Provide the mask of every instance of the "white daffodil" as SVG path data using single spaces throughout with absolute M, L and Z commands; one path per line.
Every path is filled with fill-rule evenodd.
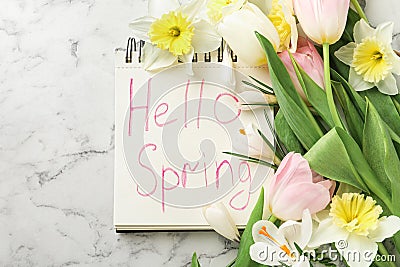
M 308 267 L 310 266 L 308 258 L 298 252 L 296 248 L 295 243 L 302 250 L 307 247 L 312 235 L 312 219 L 309 211 L 305 209 L 301 222 L 293 221 L 290 220 L 283 223 L 278 229 L 272 222 L 263 220 L 253 224 L 252 235 L 255 242 L 250 248 L 250 255 L 252 260 L 264 265 L 275 266 L 280 266 L 284 264 L 288 266 L 303 267 Z
M 275 27 L 278 33 L 280 41 L 280 45 L 277 51 L 280 52 L 287 50 L 293 53 L 296 52 L 297 46 L 298 35 L 296 19 L 295 20 L 293 5 L 291 0 L 268 0 L 266 1 L 254 0 L 249 2 L 251 2 L 257 5 L 267 16 Z
M 396 55 L 391 46 L 393 29 L 393 23 L 391 22 L 381 24 L 375 29 L 369 26 L 363 19 L 355 24 L 354 31 L 354 36 L 355 42 L 351 42 L 334 53 L 341 61 L 350 66 L 349 81 L 356 91 L 361 91 L 366 90 L 376 86 L 380 92 L 390 95 L 394 95 L 399 93 L 398 86 L 396 80 L 400 74 L 400 58 Z
M 218 233 L 228 239 L 231 240 L 239 241 L 240 237 L 237 227 L 234 221 L 229 212 L 225 206 L 222 202 L 218 202 L 202 208 L 204 217 L 211 227 Z
M 150 71 L 169 66 L 175 63 L 178 59 L 186 63 L 190 63 L 195 52 L 200 53 L 204 53 L 216 50 L 220 46 L 221 38 L 217 33 L 212 25 L 196 15 L 205 7 L 205 0 L 193 1 L 184 5 L 180 5 L 176 0 L 149 0 L 149 16 L 140 18 L 129 24 L 135 36 L 146 42 L 143 55 L 143 64 L 145 69 Z
M 356 193 L 344 193 L 340 198 L 337 194 L 332 200 L 329 216 L 321 220 L 317 229 L 314 233 L 309 244 L 310 247 L 317 247 L 323 244 L 328 244 L 334 242 L 339 252 L 347 262 L 350 267 L 365 267 L 371 265 L 377 253 L 378 247 L 377 242 L 381 242 L 385 239 L 390 237 L 400 230 L 400 218 L 396 216 L 383 217 L 379 218 L 382 212 L 382 208 L 370 197 L 364 198 L 364 195 Z

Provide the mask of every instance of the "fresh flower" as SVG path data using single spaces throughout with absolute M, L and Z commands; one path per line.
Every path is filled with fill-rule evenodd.
M 207 14 L 212 23 L 218 23 L 223 17 L 224 16 L 229 14 L 235 11 L 240 9 L 246 1 L 244 0 L 209 0 L 207 3 Z
M 218 202 L 211 205 L 207 206 L 202 209 L 204 217 L 212 228 L 218 233 L 228 239 L 231 240 L 239 241 L 240 237 L 238 230 L 235 223 L 226 207 L 222 202 Z
M 145 69 L 150 71 L 169 66 L 177 62 L 178 59 L 183 62 L 190 63 L 195 52 L 202 53 L 213 51 L 217 49 L 220 45 L 221 38 L 216 32 L 212 25 L 196 16 L 204 6 L 205 2 L 203 0 L 199 1 L 192 1 L 185 5 L 179 5 L 175 0 L 165 0 L 163 1 L 149 0 L 149 10 L 150 16 L 143 17 L 133 21 L 130 25 L 135 36 L 145 41 L 143 60 L 143 65 Z
M 275 27 L 278 33 L 280 40 L 280 45 L 277 51 L 279 52 L 289 50 L 292 52 L 296 52 L 298 34 L 296 21 L 293 10 L 292 1 L 284 0 L 271 0 L 270 3 L 271 8 L 268 11 L 267 15 L 270 20 Z
M 279 36 L 273 24 L 259 8 L 253 4 L 247 3 L 240 9 L 231 13 L 223 18 L 220 23 L 217 24 L 217 31 L 222 36 L 229 46 L 238 57 L 242 61 L 246 64 L 252 66 L 257 66 L 266 64 L 266 59 L 264 51 L 256 38 L 255 31 L 261 33 L 273 43 L 276 49 L 280 46 Z
M 293 0 L 294 10 L 302 28 L 308 37 L 315 42 L 319 44 L 334 44 L 339 40 L 343 33 L 346 23 L 350 0 Z
M 369 26 L 364 20 L 360 20 L 354 27 L 354 37 L 355 41 L 348 44 L 335 52 L 335 56 L 346 64 L 350 66 L 349 81 L 356 91 L 361 91 L 366 90 L 376 86 L 380 92 L 390 95 L 398 94 L 399 91 L 395 76 L 400 75 L 400 58 L 396 55 L 391 46 L 393 29 L 393 23 L 385 23 L 381 24 L 375 29 Z
M 350 267 L 362 267 L 371 265 L 374 259 L 378 249 L 377 242 L 381 242 L 385 239 L 394 235 L 400 228 L 400 218 L 396 216 L 383 217 L 379 218 L 382 212 L 382 208 L 370 197 L 364 197 L 364 195 L 356 193 L 345 193 L 340 196 L 336 195 L 332 200 L 330 208 L 329 216 L 321 221 L 318 228 L 314 233 L 309 245 L 311 247 L 315 247 L 334 242 L 340 253 L 346 260 Z M 353 257 L 355 252 L 365 256 L 367 252 L 369 257 Z
M 265 213 L 269 213 L 282 220 L 298 220 L 302 218 L 302 214 L 305 209 L 309 209 L 311 214 L 317 213 L 326 207 L 329 203 L 331 198 L 330 193 L 330 189 L 335 186 L 335 182 L 329 180 L 325 180 L 319 177 L 318 182 L 314 183 L 313 178 L 313 174 L 307 161 L 298 153 L 291 152 L 285 156 L 274 176 L 268 181 L 265 208 L 267 209 Z
M 324 88 L 324 72 L 323 61 L 321 57 L 312 43 L 304 38 L 299 38 L 296 52 L 292 54 L 293 57 L 303 70 L 322 88 Z M 294 84 L 296 89 L 303 99 L 303 100 L 308 101 L 303 89 L 300 84 L 295 71 L 290 57 L 288 51 L 285 51 L 279 54 L 278 54 L 280 58 L 285 65 Z
M 302 215 L 302 222 L 291 221 L 287 221 L 278 228 L 271 222 L 263 220 L 257 222 L 253 225 L 252 232 L 253 239 L 256 243 L 250 246 L 250 255 L 252 260 L 261 264 L 266 265 L 275 266 L 285 264 L 288 266 L 303 267 L 310 266 L 309 261 L 304 255 L 299 255 L 296 245 L 303 250 L 308 244 L 312 235 L 312 219 L 309 211 L 305 210 Z

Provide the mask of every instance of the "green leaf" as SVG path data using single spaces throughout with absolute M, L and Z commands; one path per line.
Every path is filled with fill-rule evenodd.
M 265 51 L 268 59 L 268 64 L 273 88 L 281 109 L 290 127 L 299 140 L 306 149 L 310 149 L 312 146 L 323 134 L 318 124 L 306 105 L 297 92 L 286 68 L 276 53 L 271 43 L 263 36 L 258 33 L 255 33 Z
M 325 91 L 317 84 L 311 78 L 297 63 L 291 55 L 290 55 L 294 68 L 295 72 L 308 100 L 328 126 L 333 129 L 334 123 L 328 105 L 328 103 Z
M 223 152 L 224 154 L 231 155 L 237 157 L 242 158 L 249 162 L 254 163 L 260 164 L 271 168 L 276 170 L 278 168 L 275 165 L 265 161 L 257 158 L 251 157 L 244 155 L 232 152 Z
M 200 264 L 197 257 L 196 252 L 194 252 L 192 257 L 191 266 L 192 267 L 200 267 Z
M 276 132 L 280 140 L 289 152 L 293 151 L 297 153 L 304 154 L 304 150 L 301 144 L 292 130 L 288 124 L 281 110 L 279 110 L 275 117 L 274 123 Z
M 392 100 L 399 114 L 400 114 L 400 102 L 394 97 L 392 97 Z
M 304 156 L 308 161 L 313 170 L 325 177 L 354 186 L 366 192 L 370 192 L 365 183 L 365 179 L 376 179 L 374 174 L 364 157 L 358 145 L 350 135 L 342 129 L 336 127 L 331 130 L 314 145 Z
M 367 97 L 374 106 L 378 112 L 380 116 L 393 131 L 400 137 L 400 116 L 397 111 L 396 107 L 393 102 L 390 96 L 381 93 L 375 88 L 366 91 L 360 92 L 360 95 Z
M 332 84 L 343 110 L 345 117 L 348 131 L 358 144 L 360 146 L 362 145 L 362 141 L 363 131 L 364 122 L 363 117 L 361 117 L 354 104 L 350 99 L 346 91 L 341 83 L 335 82 L 333 80 Z
M 260 85 L 264 87 L 272 92 L 273 92 L 273 88 L 268 85 L 257 79 L 252 76 L 249 76 L 250 78 Z
M 363 152 L 370 165 L 374 170 L 378 178 L 376 186 L 383 186 L 386 192 L 383 192 L 392 197 L 393 208 L 396 207 L 397 211 L 400 212 L 400 206 L 397 204 L 400 203 L 400 162 L 386 126 L 384 124 L 378 112 L 373 104 L 372 104 L 367 97 L 367 107 L 364 130 L 363 147 Z
M 249 252 L 250 251 L 250 247 L 254 242 L 252 235 L 252 228 L 254 224 L 258 221 L 262 219 L 264 204 L 264 188 L 262 188 L 257 202 L 250 216 L 245 229 L 242 235 L 235 266 L 242 267 L 259 267 L 264 266 L 251 260 Z

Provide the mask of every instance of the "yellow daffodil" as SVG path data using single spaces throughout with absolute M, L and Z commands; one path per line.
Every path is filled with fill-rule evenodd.
M 369 26 L 364 20 L 360 20 L 354 27 L 354 34 L 355 42 L 351 42 L 334 53 L 341 61 L 350 66 L 349 81 L 356 91 L 360 91 L 367 90 L 376 86 L 380 92 L 390 95 L 399 94 L 398 85 L 396 79 L 400 72 L 400 58 L 396 55 L 391 46 L 393 27 L 393 23 L 385 23 L 381 24 L 375 29 Z
M 382 212 L 382 208 L 370 197 L 364 197 L 364 195 L 356 193 L 344 193 L 340 196 L 336 195 L 332 200 L 329 215 L 321 220 L 317 229 L 314 233 L 309 244 L 310 247 L 317 247 L 323 244 L 328 244 L 334 242 L 339 252 L 347 262 L 350 267 L 365 267 L 371 265 L 376 255 L 378 248 L 377 242 L 381 242 L 385 239 L 390 237 L 400 230 L 400 218 L 396 216 L 383 217 L 379 218 Z M 354 255 L 360 255 L 360 257 L 354 257 Z
M 151 71 L 166 67 L 175 63 L 179 60 L 186 63 L 191 63 L 194 53 L 204 53 L 214 51 L 220 46 L 221 38 L 217 33 L 212 25 L 197 16 L 205 5 L 205 0 L 192 1 L 187 4 L 181 5 L 176 0 L 149 0 L 149 15 L 138 19 L 130 23 L 134 36 L 146 42 L 143 52 L 143 66 L 146 70 Z

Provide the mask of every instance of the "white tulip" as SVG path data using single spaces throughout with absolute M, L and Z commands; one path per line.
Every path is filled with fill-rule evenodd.
M 224 17 L 221 22 L 217 26 L 217 31 L 222 36 L 234 53 L 238 56 L 239 60 L 250 66 L 257 66 L 265 64 L 267 63 L 265 53 L 260 44 L 255 34 L 256 31 L 263 35 L 277 48 L 279 48 L 280 42 L 279 36 L 273 24 L 266 16 L 255 4 L 247 3 L 240 9 Z
M 205 207 L 203 207 L 203 216 L 214 230 L 219 234 L 230 240 L 239 241 L 240 237 L 238 230 L 234 221 L 229 212 L 222 202 L 218 202 Z

